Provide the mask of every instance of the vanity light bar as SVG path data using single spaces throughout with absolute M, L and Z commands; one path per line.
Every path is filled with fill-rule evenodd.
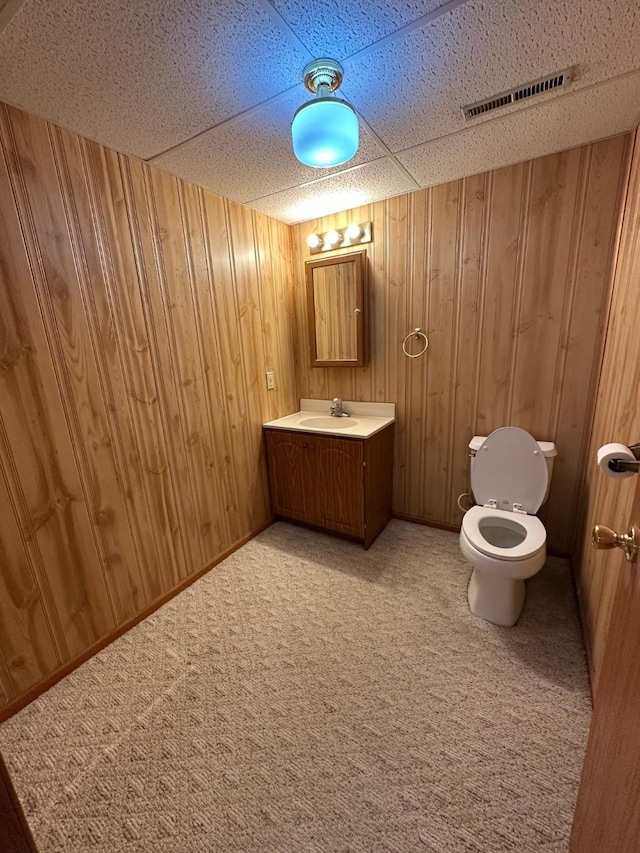
M 311 254 L 317 254 L 326 251 L 368 243 L 372 241 L 372 222 L 354 223 L 343 228 L 335 229 L 326 232 L 310 234 L 306 240 Z

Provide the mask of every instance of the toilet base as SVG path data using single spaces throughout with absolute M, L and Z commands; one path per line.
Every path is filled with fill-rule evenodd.
M 523 609 L 525 598 L 525 580 L 501 577 L 489 574 L 474 567 L 468 588 L 468 600 L 471 612 L 482 619 L 501 626 L 510 627 L 516 623 Z

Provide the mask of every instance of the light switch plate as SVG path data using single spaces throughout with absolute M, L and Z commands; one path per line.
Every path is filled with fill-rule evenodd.
M 271 390 L 275 389 L 275 380 L 273 371 L 266 371 L 266 380 L 267 390 Z

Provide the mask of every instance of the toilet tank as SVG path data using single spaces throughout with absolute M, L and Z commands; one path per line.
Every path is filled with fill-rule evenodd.
M 548 480 L 545 495 L 541 505 L 545 504 L 548 497 L 551 481 L 555 457 L 557 456 L 557 448 L 554 442 L 546 441 L 536 441 L 546 461 L 548 473 Z M 471 440 L 468 446 L 470 451 L 471 463 L 473 467 L 473 462 L 477 452 L 481 447 L 487 436 L 474 436 Z

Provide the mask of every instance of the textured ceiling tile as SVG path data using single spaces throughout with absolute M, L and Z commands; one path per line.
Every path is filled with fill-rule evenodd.
M 271 0 L 274 6 L 291 27 L 298 34 L 305 45 L 316 57 L 331 57 L 340 60 L 385 37 L 445 4 L 447 0 L 371 0 L 356 0 L 348 4 L 335 0 L 327 0 L 321 3 L 305 2 L 301 0 Z
M 488 122 L 442 139 L 437 139 L 397 155 L 399 160 L 422 186 L 429 186 L 548 154 L 633 129 L 639 117 L 640 73 L 636 73 Z
M 293 153 L 290 136 L 290 125 L 296 109 L 310 98 L 310 93 L 300 86 L 283 97 L 244 117 L 214 129 L 174 151 L 161 156 L 153 161 L 155 165 L 224 196 L 242 202 L 268 195 L 381 157 L 385 153 L 361 126 L 360 147 L 355 157 L 343 166 L 330 169 L 318 169 L 305 166 L 297 160 Z
M 298 83 L 303 65 L 311 58 L 301 49 L 295 49 L 258 0 L 107 0 L 27 0 L 0 36 L 0 97 L 118 150 L 148 158 Z M 265 87 L 265 69 L 270 70 Z
M 275 218 L 290 224 L 311 219 L 415 190 L 415 186 L 399 168 L 389 158 L 383 158 L 348 172 L 342 173 L 303 187 L 298 187 L 248 204 L 254 208 Z
M 370 164 L 309 185 L 322 173 L 299 165 L 291 153 L 290 113 L 303 99 L 298 97 L 303 66 L 315 55 L 331 53 L 346 60 L 344 94 L 378 137 L 393 150 L 414 149 L 401 155 L 428 184 L 585 142 L 630 126 L 639 109 L 627 89 L 620 103 L 604 105 L 600 116 L 591 101 L 585 101 L 586 118 L 571 111 L 539 109 L 544 104 L 568 104 L 576 91 L 640 68 L 640 3 L 629 0 L 454 0 L 440 7 L 442 0 L 360 0 L 354 5 L 337 0 L 245 0 L 25 0 L 0 35 L 0 98 L 112 147 L 147 159 L 159 154 L 158 165 L 236 199 L 252 199 L 279 219 L 294 221 L 314 216 L 321 201 L 334 210 L 353 204 L 352 192 L 367 200 L 412 189 L 406 176 L 380 155 L 373 135 L 363 132 L 359 157 L 347 166 L 367 160 Z M 570 65 L 577 65 L 577 76 L 567 89 L 542 95 L 535 107 L 516 105 L 465 124 L 459 107 Z M 431 20 L 394 39 L 393 32 L 432 11 Z M 429 150 L 430 161 L 415 146 L 438 140 Z M 195 136 L 192 142 L 170 153 L 171 148 Z M 503 119 L 508 115 L 519 116 L 512 125 Z M 304 212 L 305 196 L 313 210 Z
M 503 0 L 493 3 L 471 0 L 441 17 L 346 64 L 345 77 L 352 102 L 392 151 L 397 151 L 458 130 L 466 125 L 460 110 L 464 104 L 484 98 L 574 64 L 579 66 L 574 88 L 586 86 L 640 67 L 640 5 L 623 0 L 581 0 Z

